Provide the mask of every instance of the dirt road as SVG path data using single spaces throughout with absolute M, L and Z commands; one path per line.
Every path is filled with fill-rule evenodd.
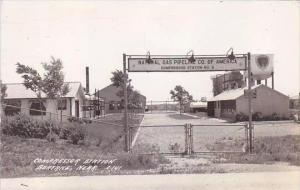
M 201 126 L 197 127 L 193 127 L 194 151 L 207 151 L 209 146 L 220 141 L 233 141 L 237 139 L 245 140 L 245 133 L 244 126 Z M 169 152 L 170 146 L 176 143 L 179 145 L 179 150 L 183 152 L 185 139 L 184 132 L 184 126 L 179 127 L 162 127 L 140 128 L 135 145 L 143 144 L 144 143 L 151 144 L 159 148 L 161 152 Z M 178 113 L 153 113 L 145 115 L 142 125 L 146 126 L 153 125 L 182 125 L 189 123 L 196 125 L 198 124 L 205 125 L 223 125 L 230 124 L 225 121 L 220 119 L 204 117 L 200 118 L 189 116 L 178 116 Z M 255 125 L 254 137 L 263 136 L 273 136 L 296 135 L 300 135 L 300 128 L 299 124 L 277 122 L 273 123 L 267 122 L 260 122 Z M 243 144 L 238 144 L 234 150 L 227 150 L 230 151 L 242 151 Z M 244 123 L 238 123 L 242 125 Z

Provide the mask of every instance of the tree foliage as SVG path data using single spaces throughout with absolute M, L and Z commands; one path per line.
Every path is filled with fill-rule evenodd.
M 129 79 L 127 73 L 125 76 L 124 73 L 120 70 L 116 70 L 112 72 L 113 77 L 112 75 L 111 80 L 111 81 L 113 85 L 117 87 L 121 87 L 125 85 L 123 85 L 124 83 L 124 77 L 128 78 L 127 79 L 127 83 L 130 83 L 131 81 L 131 79 Z
M 7 86 L 5 84 L 1 84 L 1 101 L 5 98 L 7 94 L 6 95 Z
M 21 74 L 23 79 L 24 79 L 24 85 L 27 89 L 31 89 L 34 93 L 35 92 L 38 98 L 41 98 L 41 95 L 43 91 L 44 82 L 42 78 L 38 72 L 34 69 L 28 66 L 18 63 L 17 64 L 16 63 L 17 67 L 16 73 Z
M 185 104 L 193 100 L 193 98 L 189 93 L 189 92 L 185 90 L 182 86 L 178 85 L 176 85 L 174 89 L 170 91 L 171 97 L 172 100 L 180 102 L 179 103 L 180 108 L 180 112 L 181 114 L 182 106 Z
M 17 68 L 16 72 L 21 75 L 24 80 L 24 86 L 28 89 L 30 89 L 35 92 L 38 98 L 41 98 L 42 93 L 45 93 L 48 98 L 58 98 L 65 95 L 69 92 L 69 85 L 65 83 L 64 82 L 64 74 L 62 71 L 63 67 L 62 62 L 60 59 L 56 59 L 52 56 L 49 64 L 47 63 L 41 63 L 45 71 L 43 77 L 34 69 L 28 66 L 18 63 L 16 64 Z
M 69 85 L 68 83 L 64 83 L 64 74 L 62 71 L 63 67 L 62 62 L 60 59 L 56 59 L 53 57 L 51 57 L 51 59 L 50 64 L 46 63 L 42 63 L 43 67 L 46 72 L 45 72 L 43 81 L 44 85 L 43 92 L 50 98 L 58 98 L 66 95 L 70 90 Z
M 124 73 L 120 70 L 115 70 L 117 71 L 113 71 L 112 74 L 111 81 L 113 85 L 120 89 L 117 93 L 116 95 L 120 97 L 122 101 L 123 104 L 124 102 L 124 77 L 126 77 L 127 87 L 127 91 L 128 107 L 130 108 L 134 108 L 141 104 L 140 94 L 138 91 L 134 90 L 134 87 L 130 84 L 131 80 L 130 78 L 129 80 L 127 73 L 125 76 Z

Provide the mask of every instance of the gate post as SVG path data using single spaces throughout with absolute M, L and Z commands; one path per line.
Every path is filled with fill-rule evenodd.
M 187 125 L 189 124 L 185 124 L 184 126 L 185 130 L 185 154 L 188 154 L 188 132 Z
M 245 145 L 243 147 L 243 152 L 248 152 L 249 150 L 249 131 L 248 124 L 245 124 L 244 128 L 245 126 Z
M 193 153 L 193 134 L 192 125 L 189 123 L 184 125 L 185 129 L 185 154 L 190 155 Z
M 124 102 L 124 123 L 125 139 L 125 151 L 128 152 L 129 152 L 130 148 L 129 141 L 129 137 L 128 120 L 128 105 L 127 88 L 127 81 L 126 64 L 126 54 L 123 54 L 123 64 L 124 84 Z
M 193 154 L 194 153 L 193 146 L 193 126 L 194 125 L 190 124 L 190 153 Z

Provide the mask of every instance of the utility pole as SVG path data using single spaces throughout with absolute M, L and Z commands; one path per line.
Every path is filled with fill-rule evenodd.
M 125 151 L 128 152 L 129 152 L 130 145 L 129 144 L 129 137 L 128 120 L 128 105 L 127 88 L 127 80 L 126 63 L 126 54 L 123 54 L 123 66 L 124 82 L 124 105 L 124 122 L 125 138 Z
M 252 76 L 251 72 L 251 68 L 250 53 L 249 51 L 247 58 L 249 59 L 247 60 L 248 66 L 248 93 L 249 91 L 248 96 L 248 101 L 249 107 L 248 105 L 249 111 L 248 109 L 249 117 L 249 139 L 250 141 L 249 146 L 250 144 L 249 150 L 251 154 L 252 152 L 252 145 L 253 147 L 252 139 L 253 141 L 252 136 L 252 108 L 251 101 L 252 97 L 251 86 L 252 79 L 251 74 Z

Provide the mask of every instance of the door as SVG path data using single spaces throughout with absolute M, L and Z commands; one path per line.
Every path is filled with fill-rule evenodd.
M 79 100 L 75 100 L 75 116 L 78 117 L 79 117 Z

